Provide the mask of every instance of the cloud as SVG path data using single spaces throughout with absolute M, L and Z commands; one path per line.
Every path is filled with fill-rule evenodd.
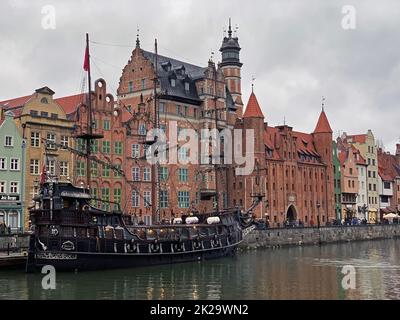
M 115 94 L 121 71 L 129 58 L 135 42 L 138 26 L 142 48 L 152 51 L 154 39 L 158 39 L 159 53 L 204 66 L 212 52 L 218 57 L 224 29 L 230 16 L 237 27 L 241 47 L 243 100 L 246 104 L 251 88 L 251 77 L 256 76 L 255 91 L 269 125 L 280 125 L 284 120 L 296 130 L 309 132 L 314 129 L 321 107 L 321 97 L 326 96 L 326 111 L 335 132 L 362 133 L 372 129 L 376 137 L 381 138 L 391 152 L 400 136 L 398 128 L 400 92 L 399 88 L 400 62 L 398 39 L 400 4 L 395 0 L 388 0 L 377 3 L 371 0 L 353 0 L 351 4 L 356 8 L 356 30 L 345 30 L 341 27 L 342 7 L 348 1 L 282 0 L 245 2 L 240 0 L 218 1 L 163 0 L 159 1 L 106 1 L 84 0 L 58 1 L 53 0 L 41 1 L 8 0 L 1 2 L 0 34 L 2 70 L 0 74 L 0 100 L 28 94 L 46 84 L 60 96 L 80 92 L 85 33 L 89 32 L 92 40 L 99 43 L 92 44 L 93 66 L 93 77 L 105 77 L 109 91 Z M 56 8 L 57 29 L 45 31 L 41 26 L 42 15 L 41 10 L 44 5 L 52 5 Z

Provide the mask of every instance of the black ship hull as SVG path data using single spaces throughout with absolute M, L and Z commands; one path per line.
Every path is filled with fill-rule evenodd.
M 111 253 L 84 253 L 72 252 L 68 253 L 58 251 L 37 253 L 27 265 L 27 272 L 36 272 L 41 270 L 43 266 L 50 265 L 54 267 L 56 271 L 88 271 L 108 269 L 144 267 L 150 266 L 190 262 L 209 260 L 234 255 L 236 251 L 236 245 L 232 245 L 226 247 L 180 253 L 158 254 L 151 253 L 147 254 Z

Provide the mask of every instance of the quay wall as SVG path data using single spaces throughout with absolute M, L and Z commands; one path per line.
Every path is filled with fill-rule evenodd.
M 3 251 L 7 251 L 9 246 L 10 250 L 13 250 L 28 250 L 27 249 L 29 245 L 29 234 L 17 234 L 13 235 L 1 235 L 0 238 L 0 252 Z
M 242 242 L 239 246 L 239 250 L 247 250 L 261 248 L 272 248 L 288 246 L 309 245 L 327 244 L 331 243 L 383 239 L 400 237 L 400 224 L 393 224 L 389 225 L 371 225 L 349 226 L 341 226 L 314 228 L 277 228 L 261 230 L 253 230 L 245 236 Z

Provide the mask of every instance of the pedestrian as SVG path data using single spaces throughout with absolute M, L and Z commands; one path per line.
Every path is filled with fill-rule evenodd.
M 10 224 L 7 228 L 8 234 L 11 235 L 11 227 Z
M 0 235 L 4 235 L 5 233 L 5 225 L 2 221 L 0 224 Z

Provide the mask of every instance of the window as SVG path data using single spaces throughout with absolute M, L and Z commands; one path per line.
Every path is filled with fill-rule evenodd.
M 33 117 L 37 117 L 38 115 L 38 111 L 34 110 L 30 110 L 30 115 Z
M 384 183 L 383 186 L 384 184 L 384 189 L 391 189 L 390 182 L 384 182 Z
M 159 105 L 159 113 L 165 113 L 166 111 L 166 106 L 164 102 L 160 102 Z
M 160 167 L 159 172 L 161 182 L 162 181 L 167 181 L 168 179 L 168 168 L 166 167 Z
M 139 158 L 140 154 L 140 149 L 138 144 L 133 144 L 132 147 L 132 158 Z
M 178 207 L 181 208 L 189 208 L 189 192 L 187 191 L 178 191 Z
M 376 184 L 373 184 L 373 191 L 376 191 L 377 187 L 376 189 Z
M 103 168 L 102 173 L 103 177 L 110 177 L 110 167 L 107 165 L 103 165 Z
M 0 181 L 0 194 L 5 194 L 6 192 L 6 182 L 4 181 Z
M 135 190 L 133 190 L 132 193 L 132 207 L 137 208 L 135 207 L 139 207 L 139 193 Z
M 30 162 L 30 174 L 33 175 L 39 175 L 39 160 L 37 159 L 31 159 Z
M 122 176 L 121 172 L 122 168 L 121 170 L 121 165 L 119 164 L 115 165 L 114 164 L 115 170 L 113 170 L 114 174 L 114 177 L 117 178 L 121 177 Z
M 142 90 L 145 90 L 146 88 L 146 84 L 145 79 L 142 79 L 141 82 Z
M 99 142 L 98 140 L 92 140 L 91 143 L 92 143 L 91 146 L 91 151 L 92 153 L 96 153 L 98 152 Z
M 68 136 L 62 135 L 61 138 L 60 142 L 62 147 L 65 148 L 67 148 L 69 145 L 69 141 Z
M 185 91 L 189 91 L 190 88 L 189 83 L 190 82 L 185 82 Z
M 112 200 L 116 203 L 121 204 L 121 200 L 122 192 L 121 188 L 114 188 L 114 192 L 113 190 L 114 195 L 113 199 L 115 200 Z
M 114 144 L 114 153 L 118 155 L 121 155 L 122 153 L 122 142 L 120 141 L 115 141 Z
M 180 105 L 176 105 L 176 113 L 177 115 L 181 115 L 181 106 Z
M 151 172 L 150 168 L 144 168 L 143 171 L 143 181 L 151 181 Z
M 371 172 L 373 173 L 373 178 L 376 178 L 376 171 Z
M 55 174 L 55 160 L 48 160 L 46 163 L 47 168 L 46 169 L 48 173 L 49 171 L 49 174 L 54 176 Z
M 0 158 L 0 170 L 7 170 L 7 158 Z
M 56 135 L 53 133 L 47 133 L 47 137 L 46 146 L 48 149 L 56 149 L 56 144 L 55 146 L 56 140 Z
M 128 85 L 128 89 L 131 94 L 134 90 L 133 85 L 133 81 L 129 81 Z
M 140 181 L 140 169 L 138 167 L 134 167 L 133 169 L 132 167 L 132 180 L 135 181 Z
M 19 159 L 17 158 L 11 158 L 10 161 L 10 170 L 14 171 L 18 171 L 19 169 Z
M 102 194 L 101 200 L 105 201 L 106 203 L 102 203 L 102 206 L 103 210 L 107 210 L 109 207 L 109 203 L 106 202 L 109 202 L 110 200 L 110 189 L 106 187 L 101 189 L 101 196 Z
M 8 216 L 8 223 L 11 228 L 14 229 L 18 228 L 18 212 L 14 211 L 11 211 Z
M 349 168 L 349 172 L 351 176 L 353 173 L 353 168 Z
M 110 120 L 104 120 L 103 123 L 103 129 L 108 131 L 109 129 L 110 131 Z
M 146 127 L 145 124 L 140 124 L 139 127 L 138 134 L 141 135 L 146 135 L 147 133 Z
M 58 119 L 58 114 L 52 113 L 51 114 L 51 119 Z
M 176 80 L 175 79 L 171 79 L 171 86 L 174 87 L 175 87 L 176 83 Z
M 108 154 L 112 151 L 111 150 L 110 141 L 103 141 L 102 144 L 102 152 Z
M 13 194 L 18 194 L 19 192 L 19 183 L 14 181 L 10 182 L 10 193 Z
M 150 207 L 151 205 L 151 191 L 144 191 L 143 195 L 144 201 L 144 203 L 145 207 Z
M 76 170 L 77 176 L 85 176 L 85 163 L 81 161 L 78 161 L 76 165 Z
M 13 137 L 11 136 L 5 136 L 5 144 L 3 144 L 7 147 L 12 147 L 13 145 Z
M 163 208 L 168 208 L 168 191 L 166 190 L 160 190 L 160 207 Z
M 186 161 L 188 156 L 188 148 L 184 147 L 182 147 L 179 149 L 178 158 L 181 161 Z
M 98 175 L 98 164 L 96 162 L 92 161 L 91 164 L 91 176 L 93 177 L 97 177 Z
M 84 140 L 80 138 L 79 137 L 76 141 L 76 146 L 78 151 L 84 151 L 86 150 L 86 146 Z
M 41 99 L 41 103 L 46 104 L 48 104 L 48 99 L 44 97 Z
M 183 168 L 179 168 L 179 180 L 182 182 L 187 182 L 188 180 L 188 169 Z
M 42 110 L 40 114 L 41 116 L 42 117 L 46 117 L 47 119 L 48 115 L 48 112 L 43 111 Z
M 60 176 L 68 176 L 69 169 L 69 165 L 67 161 L 60 161 Z
M 372 159 L 372 165 L 375 166 L 375 159 Z

